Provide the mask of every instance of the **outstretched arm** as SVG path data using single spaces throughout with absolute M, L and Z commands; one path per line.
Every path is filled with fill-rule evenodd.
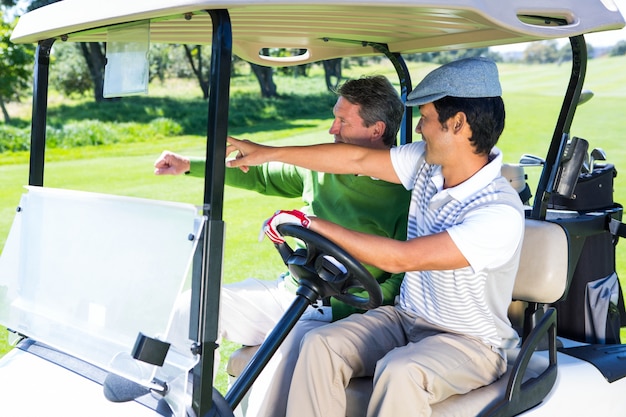
M 391 162 L 390 152 L 386 149 L 373 149 L 349 144 L 339 143 L 304 146 L 271 147 L 229 137 L 228 141 L 227 154 L 237 152 L 235 159 L 227 161 L 227 167 L 238 167 L 245 171 L 248 167 L 271 161 L 277 161 L 302 167 L 316 171 L 340 174 L 360 174 L 370 176 L 395 183 L 400 183 Z

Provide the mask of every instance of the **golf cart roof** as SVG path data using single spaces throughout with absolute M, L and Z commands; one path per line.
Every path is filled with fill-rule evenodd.
M 232 27 L 233 53 L 245 60 L 267 66 L 294 65 L 341 57 L 379 54 L 370 44 L 384 44 L 391 52 L 411 53 L 472 48 L 575 36 L 581 34 L 623 28 L 624 19 L 612 0 L 562 0 L 556 4 L 542 0 L 510 0 L 504 8 L 501 0 L 244 0 L 161 0 L 139 1 L 118 0 L 92 1 L 87 5 L 85 0 L 64 0 L 30 12 L 21 17 L 12 35 L 12 41 L 18 43 L 33 43 L 48 39 L 91 42 L 106 41 L 108 28 L 118 25 L 149 21 L 151 42 L 198 44 L 211 43 L 212 21 L 206 10 L 228 9 Z M 262 48 L 293 48 L 307 51 L 294 57 L 279 58 L 260 55 Z

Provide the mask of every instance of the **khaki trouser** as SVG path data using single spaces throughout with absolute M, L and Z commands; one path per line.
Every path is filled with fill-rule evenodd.
M 496 352 L 475 338 L 444 332 L 439 328 L 394 306 L 384 306 L 363 314 L 356 314 L 332 324 L 308 332 L 302 342 L 300 354 L 294 373 L 288 399 L 287 417 L 344 417 L 346 405 L 345 388 L 352 377 L 373 376 L 373 392 L 368 408 L 368 417 L 431 416 L 431 404 L 442 401 L 452 395 L 464 393 L 492 382 L 506 371 L 506 361 Z

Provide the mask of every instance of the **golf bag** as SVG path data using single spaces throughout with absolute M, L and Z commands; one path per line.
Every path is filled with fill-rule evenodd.
M 573 194 L 574 198 L 566 198 L 556 194 L 552 195 L 548 203 L 548 208 L 557 211 L 576 211 L 581 215 L 592 213 L 606 216 L 606 230 L 599 230 L 585 237 L 581 253 L 575 268 L 566 298 L 554 304 L 557 310 L 557 326 L 559 335 L 578 341 L 595 344 L 609 344 L 620 343 L 620 328 L 626 324 L 626 314 L 622 292 L 616 269 L 615 258 L 615 251 L 619 236 L 626 237 L 626 227 L 621 223 L 622 207 L 613 201 L 613 181 L 617 173 L 613 164 L 603 164 L 579 175 Z

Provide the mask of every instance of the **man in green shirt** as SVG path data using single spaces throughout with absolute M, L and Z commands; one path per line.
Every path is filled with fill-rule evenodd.
M 302 209 L 304 213 L 340 224 L 347 228 L 400 240 L 406 239 L 407 216 L 410 194 L 404 187 L 367 176 L 326 174 L 279 163 L 270 163 L 251 168 L 248 172 L 232 169 L 226 171 L 226 184 L 258 192 L 265 195 L 302 198 L 305 204 Z M 338 90 L 338 99 L 333 109 L 335 118 L 329 130 L 336 143 L 349 143 L 371 148 L 387 149 L 394 146 L 405 108 L 395 89 L 385 77 L 374 76 L 347 81 Z M 261 344 L 293 301 L 297 285 L 286 272 L 274 281 L 249 278 L 240 282 L 223 286 L 221 297 L 220 326 L 221 336 L 234 342 L 252 346 Z M 329 306 L 309 307 L 257 380 L 250 394 L 247 416 L 280 416 L 285 414 L 287 392 L 299 350 L 299 342 L 305 333 L 312 329 L 348 316 L 358 310 L 331 297 Z M 185 157 L 165 150 L 155 164 L 155 175 L 187 173 L 187 175 L 204 176 L 204 160 Z M 382 287 L 384 304 L 393 304 L 404 274 L 391 274 L 374 267 L 366 266 Z

